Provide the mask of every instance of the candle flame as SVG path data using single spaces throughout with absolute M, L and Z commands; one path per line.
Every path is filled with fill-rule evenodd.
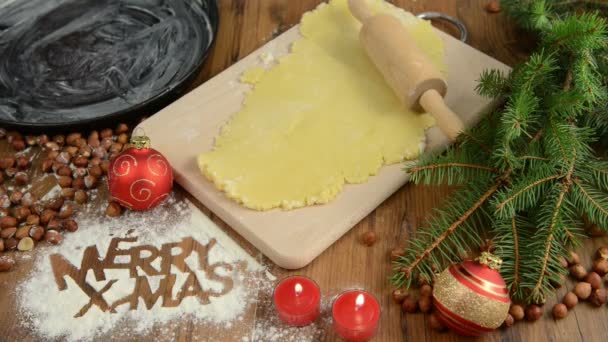
M 363 295 L 364 294 L 359 294 L 356 298 L 356 299 L 355 303 L 357 308 L 360 308 L 365 303 L 365 299 Z
M 302 293 L 303 289 L 302 285 L 300 283 L 296 283 L 294 289 L 295 287 L 295 291 L 296 295 L 300 295 Z

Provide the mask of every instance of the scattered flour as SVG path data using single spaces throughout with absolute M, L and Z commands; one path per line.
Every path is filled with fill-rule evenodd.
M 226 326 L 241 318 L 246 309 L 257 298 L 259 282 L 250 279 L 264 279 L 265 268 L 261 265 L 189 202 L 177 201 L 173 196 L 152 211 L 142 213 L 128 212 L 116 219 L 108 219 L 100 215 L 84 211 L 77 218 L 81 228 L 76 232 L 67 235 L 59 248 L 41 246 L 37 251 L 31 276 L 18 286 L 20 311 L 26 322 L 38 335 L 47 338 L 60 338 L 71 340 L 91 339 L 95 335 L 106 333 L 127 322 L 130 331 L 125 334 L 140 334 L 150 330 L 155 324 L 188 318 L 193 320 Z M 56 282 L 49 257 L 56 252 L 79 270 L 84 252 L 87 246 L 96 246 L 101 260 L 105 256 L 112 238 L 137 238 L 137 241 L 121 242 L 117 245 L 117 251 L 147 244 L 160 250 L 162 244 L 176 243 L 190 237 L 204 246 L 214 239 L 218 242 L 208 251 L 208 266 L 217 262 L 227 266 L 216 267 L 213 272 L 216 276 L 229 277 L 234 285 L 226 294 L 209 297 L 209 303 L 201 303 L 196 296 L 185 297 L 177 307 L 163 307 L 161 296 L 149 310 L 141 297 L 136 309 L 131 311 L 128 304 L 116 306 L 116 313 L 104 312 L 96 305 L 92 305 L 81 318 L 73 317 L 91 300 L 71 277 L 63 275 L 67 288 L 61 292 Z M 137 279 L 130 276 L 129 269 L 104 269 L 105 280 L 96 278 L 92 269 L 86 273 L 86 283 L 96 290 L 100 291 L 114 282 L 102 296 L 109 305 L 133 292 Z M 211 279 L 207 273 L 199 268 L 198 255 L 193 251 L 184 261 L 195 274 L 200 287 L 205 291 L 218 293 L 224 290 L 224 283 Z M 171 265 L 171 274 L 176 276 L 172 295 L 177 294 L 187 280 L 188 274 Z M 152 293 L 158 288 L 166 275 L 148 275 L 138 266 L 137 276 L 145 275 Z M 129 263 L 130 255 L 114 257 L 114 263 Z M 162 257 L 158 257 L 149 266 L 160 271 Z M 144 250 L 139 252 L 141 258 L 149 257 L 151 252 Z M 179 254 L 172 249 L 171 255 Z

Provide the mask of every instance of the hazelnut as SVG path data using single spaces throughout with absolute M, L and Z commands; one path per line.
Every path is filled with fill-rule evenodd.
M 122 133 L 117 136 L 117 142 L 123 145 L 126 144 L 130 143 L 129 142 L 128 134 L 126 133 Z
M 404 299 L 408 296 L 408 291 L 404 289 L 400 288 L 395 290 L 392 293 L 392 297 L 395 302 L 399 304 L 400 303 L 402 303 Z
M 580 257 L 576 252 L 570 251 L 568 257 L 568 263 L 571 265 L 580 264 Z
M 41 164 L 41 168 L 42 172 L 48 173 L 49 172 L 52 170 L 53 161 L 49 159 L 45 159 L 47 160 L 43 160 Z
M 101 177 L 103 175 L 103 171 L 102 171 L 100 166 L 98 165 L 94 165 L 90 167 L 89 167 L 88 171 L 89 175 L 90 175 L 97 178 Z
M 31 213 L 30 209 L 26 207 L 18 206 L 20 207 L 15 208 L 13 212 L 13 215 L 19 222 L 23 222 Z
M 55 142 L 53 141 L 49 141 L 44 144 L 45 149 L 52 151 L 58 151 L 60 150 L 60 146 Z
M 79 167 L 75 169 L 74 168 L 72 175 L 73 178 L 75 179 L 80 177 L 81 178 L 87 175 L 87 169 L 86 169 L 83 167 Z
M 29 180 L 29 176 L 24 172 L 17 172 L 14 177 L 15 183 L 22 186 L 27 184 Z
M 4 241 L 1 237 L 0 240 L 0 252 L 3 252 L 5 247 L 4 246 Z
M 21 156 L 16 159 L 16 164 L 17 168 L 24 169 L 25 169 L 29 166 L 30 162 L 29 159 L 23 156 Z
M 372 231 L 367 231 L 361 235 L 361 242 L 366 246 L 372 246 L 376 241 L 377 240 L 376 233 Z
M 92 152 L 92 156 L 94 157 L 98 157 L 102 159 L 106 157 L 107 155 L 107 150 L 100 146 L 99 147 L 95 147 Z
M 598 247 L 596 254 L 596 258 L 599 259 L 608 259 L 608 246 L 603 246 L 599 248 Z
M 556 319 L 562 319 L 566 317 L 568 313 L 568 309 L 567 306 L 561 303 L 556 303 L 558 304 L 555 304 L 552 310 L 552 314 L 555 320 Z
M 19 171 L 17 168 L 12 167 L 7 169 L 6 168 L 5 172 L 8 177 L 11 178 L 15 177 L 16 174 L 20 172 Z
M 528 321 L 535 321 L 541 318 L 543 311 L 541 307 L 537 305 L 533 304 L 526 307 L 525 312 L 525 316 Z
M 107 128 L 102 130 L 101 130 L 100 134 L 101 138 L 111 138 L 113 136 L 113 132 L 112 129 Z
M 53 141 L 56 143 L 61 146 L 65 144 L 65 136 L 63 135 L 56 135 L 53 137 Z
M 600 276 L 595 272 L 590 272 L 585 278 L 585 282 L 591 283 L 590 284 L 593 289 L 597 289 L 600 288 L 602 284 L 602 280 Z
M 413 296 L 408 296 L 403 300 L 402 305 L 402 310 L 407 313 L 415 313 L 418 309 L 418 302 L 411 297 Z
M 24 194 L 21 200 L 21 205 L 25 207 L 32 207 L 36 201 L 36 196 L 29 192 Z
M 78 225 L 76 221 L 72 219 L 68 219 L 63 222 L 63 227 L 68 231 L 73 232 L 77 230 L 78 230 Z
M 9 228 L 5 228 L 1 230 L 0 231 L 0 238 L 7 239 L 14 237 L 15 233 L 16 235 L 17 228 L 15 227 L 11 227 Z
M 71 176 L 72 172 L 72 171 L 70 167 L 66 165 L 63 165 L 57 169 L 56 174 L 60 176 L 69 177 Z
M 60 197 L 54 198 L 51 202 L 47 203 L 47 208 L 57 211 L 60 210 L 64 203 L 64 199 Z
M 15 263 L 14 259 L 11 258 L 7 256 L 0 256 L 0 272 L 6 272 L 11 270 Z
M 590 303 L 596 307 L 600 307 L 606 303 L 607 299 L 607 294 L 605 289 L 601 288 L 597 289 L 593 289 L 591 294 L 589 298 Z
M 85 167 L 87 166 L 89 162 L 87 158 L 83 156 L 78 156 L 80 157 L 76 157 L 73 161 L 73 164 L 77 167 Z
M 4 240 L 5 251 L 8 251 L 15 250 L 17 246 L 18 242 L 18 240 L 12 237 L 11 237 Z
M 84 179 L 83 177 L 76 177 L 72 182 L 72 187 L 77 190 L 82 190 L 85 188 Z
M 518 304 L 515 304 L 511 306 L 509 310 L 509 313 L 515 320 L 519 321 L 524 319 L 525 315 L 524 310 L 522 306 Z
M 564 297 L 562 301 L 566 306 L 568 309 L 572 309 L 574 307 L 578 304 L 578 297 L 572 292 L 568 292 Z
M 38 225 L 32 225 L 29 231 L 29 236 L 36 241 L 40 241 L 44 236 L 45 232 L 44 228 Z
M 59 155 L 59 151 L 56 151 L 52 150 L 47 153 L 47 159 L 49 159 L 53 161 L 55 164 L 55 158 Z
M 34 241 L 32 238 L 28 237 L 23 237 L 19 242 L 17 246 L 17 249 L 20 251 L 29 251 L 33 249 L 34 245 Z
M 14 227 L 16 226 L 18 222 L 17 219 L 11 216 L 3 216 L 5 217 L 0 217 L 0 228 L 5 229 L 5 228 Z
M 97 179 L 96 177 L 91 175 L 88 175 L 84 177 L 84 183 L 86 188 L 89 189 L 94 188 L 97 184 Z
M 4 158 L 0 158 L 0 169 L 6 169 L 11 168 L 15 165 L 16 159 L 13 157 L 2 157 Z
M 4 208 L 5 209 L 10 207 L 11 203 L 9 197 L 6 195 L 0 195 L 0 208 Z
M 110 162 L 109 160 L 103 160 L 100 164 L 100 166 L 105 175 L 108 171 L 109 170 Z
M 26 136 L 25 139 L 25 143 L 29 146 L 35 146 L 37 143 L 37 138 L 34 136 Z
M 69 164 L 71 161 L 72 157 L 69 153 L 64 151 L 65 152 L 60 152 L 58 156 L 54 160 L 62 164 Z
M 580 282 L 576 284 L 576 285 L 573 292 L 578 298 L 582 300 L 586 300 L 591 294 L 592 289 L 590 284 L 586 282 Z
M 437 315 L 434 313 L 429 316 L 429 328 L 438 332 L 443 332 L 447 331 L 447 329 L 439 319 Z
M 12 145 L 13 149 L 17 151 L 21 151 L 25 150 L 26 146 L 26 144 L 24 140 L 22 139 L 18 139 L 20 140 L 14 140 L 11 145 Z
M 28 236 L 31 226 L 25 225 L 23 226 L 18 227 L 15 233 L 14 237 L 19 240 L 23 239 L 23 238 Z
M 23 196 L 23 193 L 19 191 L 16 191 L 12 193 L 9 198 L 11 202 L 11 203 L 16 204 L 20 202 Z
M 119 204 L 115 202 L 109 202 L 106 211 L 106 215 L 110 217 L 116 217 L 120 215 L 122 210 Z
M 569 271 L 572 277 L 577 280 L 583 280 L 587 275 L 587 270 L 580 264 L 576 264 L 571 266 L 570 265 Z
M 92 153 L 92 149 L 90 146 L 86 145 L 84 146 L 83 146 L 79 149 L 79 153 L 81 157 L 87 158 L 87 159 L 91 157 Z
M 58 214 L 58 217 L 62 219 L 64 219 L 68 218 L 73 215 L 74 211 L 73 205 L 71 204 L 64 204 L 61 208 Z
M 421 312 L 426 313 L 430 312 L 432 308 L 432 298 L 429 296 L 423 296 L 419 298 L 419 307 Z
M 72 184 L 72 178 L 68 176 L 61 176 L 57 177 L 57 183 L 61 186 L 59 187 L 65 188 L 70 187 Z
M 608 260 L 606 259 L 596 259 L 593 263 L 592 269 L 596 272 L 601 276 L 603 276 L 608 273 Z
M 65 150 L 72 158 L 73 161 L 73 157 L 78 153 L 79 149 L 79 147 L 73 146 L 68 146 Z
M 514 325 L 515 321 L 514 317 L 510 314 L 507 314 L 507 316 L 504 321 L 502 325 L 503 327 L 508 328 Z
M 420 291 L 420 295 L 424 297 L 428 297 L 432 296 L 433 290 L 431 286 L 427 284 L 425 284 L 421 286 Z
M 43 134 L 36 137 L 37 143 L 40 146 L 44 146 L 49 140 L 48 136 L 45 134 Z
M 72 188 L 62 188 L 61 192 L 61 196 L 65 199 L 73 199 L 75 194 L 76 190 Z
M 85 191 L 81 190 L 77 190 L 74 195 L 74 201 L 79 204 L 82 204 L 86 202 L 88 197 Z
M 77 146 L 77 144 L 78 140 L 83 136 L 79 133 L 72 133 L 68 135 L 67 136 L 65 140 L 67 144 L 73 146 Z
M 118 135 L 128 132 L 128 126 L 124 123 L 119 123 L 115 131 Z
M 559 259 L 560 265 L 564 268 L 568 268 L 568 261 L 562 256 L 560 256 Z
M 62 226 L 62 224 L 60 220 L 56 218 L 54 218 L 50 220 L 46 227 L 47 230 L 54 230 L 58 231 L 61 230 Z
M 99 165 L 103 162 L 102 161 L 101 159 L 97 157 L 94 157 L 90 159 L 89 165 L 92 166 L 101 166 Z
M 38 215 L 34 214 L 30 214 L 26 219 L 26 224 L 31 225 L 39 225 L 40 223 L 40 218 Z
M 55 216 L 57 212 L 51 209 L 45 209 L 41 214 L 40 219 L 40 223 L 44 225 L 48 224 Z
M 45 233 L 44 240 L 50 243 L 55 245 L 61 243 L 61 242 L 63 239 L 59 233 L 60 232 L 58 232 L 54 230 L 49 230 Z

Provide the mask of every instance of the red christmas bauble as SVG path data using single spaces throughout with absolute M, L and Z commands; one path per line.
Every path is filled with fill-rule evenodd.
M 132 137 L 131 144 L 135 146 L 129 148 L 121 153 L 110 162 L 108 173 L 108 183 L 111 199 L 132 210 L 141 211 L 153 208 L 159 204 L 168 197 L 173 185 L 173 174 L 171 166 L 164 156 L 157 151 L 149 147 L 149 140 L 146 136 Z
M 476 261 L 468 261 L 450 266 L 437 277 L 433 291 L 434 304 L 438 317 L 442 323 L 453 331 L 464 336 L 478 336 L 484 333 L 492 331 L 501 326 L 508 314 L 510 306 L 509 292 L 506 284 L 498 270 L 502 261 L 489 253 L 485 252 Z

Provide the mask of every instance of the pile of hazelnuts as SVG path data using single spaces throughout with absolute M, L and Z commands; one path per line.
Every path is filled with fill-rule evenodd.
M 78 224 L 72 217 L 79 205 L 85 204 L 89 197 L 88 191 L 98 188 L 99 181 L 108 171 L 110 160 L 129 147 L 129 127 L 124 123 L 118 125 L 115 130 L 107 129 L 90 132 L 87 137 L 80 133 L 74 133 L 50 137 L 44 134 L 37 136 L 24 136 L 17 132 L 0 128 L 0 140 L 5 140 L 14 152 L 0 156 L 0 253 L 16 250 L 25 252 L 31 250 L 39 243 L 59 244 L 63 240 L 62 233 L 78 230 Z M 30 189 L 31 178 L 41 173 L 54 174 L 55 182 L 62 189 L 57 197 L 47 200 L 39 199 Z M 0 255 L 0 272 L 10 270 L 15 262 L 10 255 Z M 121 212 L 121 207 L 111 201 L 106 210 L 107 216 L 118 216 Z M 41 157 L 37 157 L 36 148 L 41 150 Z

